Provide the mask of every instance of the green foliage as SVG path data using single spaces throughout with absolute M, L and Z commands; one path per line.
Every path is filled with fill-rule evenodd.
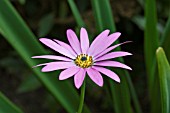
M 54 17 L 55 17 L 54 13 L 49 13 L 51 14 L 48 14 L 41 18 L 40 22 L 39 23 L 39 30 L 38 35 L 39 37 L 43 37 L 49 33 L 49 32 L 52 28 L 54 24 Z
M 39 60 L 31 59 L 31 56 L 41 54 L 47 54 L 47 53 L 38 42 L 35 37 L 32 33 L 28 28 L 24 22 L 10 3 L 10 2 L 5 0 L 1 0 L 0 3 L 0 28 L 2 29 L 3 35 L 6 39 L 16 50 L 21 56 L 27 64 L 31 67 L 35 65 L 41 63 L 37 61 Z M 67 81 L 60 81 L 55 77 L 60 73 L 57 71 L 54 73 L 43 73 L 38 69 L 33 69 L 35 73 L 36 77 L 38 77 L 38 78 L 47 89 L 55 98 L 55 99 L 60 101 L 63 106 L 67 111 L 71 113 L 76 112 L 79 99 L 78 95 L 76 91 L 72 85 Z M 88 109 L 85 109 L 86 113 L 88 113 Z M 65 93 L 68 92 L 70 93 Z
M 130 102 L 130 96 L 128 88 L 128 86 L 124 77 L 122 77 L 121 80 L 122 83 L 120 84 L 115 84 L 114 82 L 110 81 L 111 92 L 113 100 L 113 105 L 115 109 L 115 112 L 118 113 L 127 112 L 125 113 L 130 113 L 132 112 Z M 98 31 L 100 32 L 104 30 L 105 29 L 110 29 L 112 33 L 116 31 L 115 26 L 113 22 L 113 19 L 110 7 L 108 7 L 108 0 L 102 1 L 104 0 L 100 1 L 96 1 L 92 0 L 92 5 L 97 25 Z M 122 94 L 121 92 L 123 89 L 126 94 L 126 96 L 120 94 Z M 119 72 L 120 76 L 121 75 L 124 74 Z M 106 18 L 111 20 L 109 20 L 105 21 Z M 121 101 L 122 98 L 125 101 Z M 112 18 L 109 18 L 110 17 Z M 126 104 L 123 104 L 124 103 Z M 124 111 L 125 110 L 127 111 Z
M 145 33 L 144 42 L 145 61 L 145 63 L 147 72 L 148 82 L 149 91 L 151 100 L 151 113 L 160 112 L 161 108 L 160 105 L 160 101 L 159 96 L 160 98 L 159 87 L 159 82 L 158 77 L 155 71 L 156 63 L 156 57 L 155 52 L 158 47 L 159 43 L 158 42 L 158 38 L 157 23 L 157 18 L 156 5 L 155 0 L 146 0 L 145 5 L 145 15 L 146 23 L 144 33 Z
M 17 90 L 18 93 L 24 93 L 32 91 L 37 89 L 40 88 L 41 84 L 40 81 L 38 81 L 36 77 L 34 75 L 30 75 L 24 79 L 20 85 Z
M 91 1 L 94 13 L 97 26 L 96 27 L 98 30 L 100 32 L 105 29 L 109 29 L 112 31 L 110 32 L 114 32 L 116 31 L 115 28 L 116 30 L 115 25 L 113 19 L 113 18 L 110 5 L 108 0 L 94 1 L 96 0 L 92 1 L 94 0 Z
M 167 58 L 169 62 L 170 60 L 170 54 L 169 47 L 170 43 L 169 45 L 170 41 L 170 14 L 168 20 L 169 21 L 167 21 L 164 32 L 161 38 L 162 38 L 163 42 L 162 40 L 162 45 L 168 57 Z
M 23 113 L 23 111 L 21 110 L 15 105 L 4 95 L 0 92 L 0 113 Z
M 92 36 L 106 29 L 110 29 L 111 33 L 115 32 L 117 27 L 122 33 L 121 38 L 125 34 L 128 38 L 132 37 L 133 44 L 142 48 L 144 43 L 144 53 L 137 55 L 134 53 L 134 58 L 142 60 L 139 62 L 132 61 L 135 66 L 131 67 L 136 71 L 136 65 L 137 64 L 143 66 L 141 62 L 146 65 L 145 69 L 140 69 L 140 75 L 133 71 L 131 75 L 125 70 L 113 69 L 120 76 L 121 80 L 120 84 L 115 83 L 113 80 L 105 80 L 105 90 L 98 92 L 96 86 L 88 87 L 88 90 L 92 92 L 96 98 L 101 98 L 101 100 L 89 102 L 90 98 L 87 90 L 86 98 L 92 112 L 95 112 L 99 105 L 94 106 L 93 103 L 102 102 L 105 104 L 100 104 L 100 107 L 112 107 L 109 109 L 117 113 L 142 113 L 141 107 L 138 100 L 137 95 L 139 95 L 142 108 L 149 109 L 149 113 L 170 113 L 170 97 L 169 99 L 170 91 L 170 67 L 168 61 L 170 62 L 170 53 L 169 49 L 170 37 L 170 17 L 168 7 L 169 0 L 158 1 L 156 6 L 156 0 L 137 0 L 140 5 L 137 7 L 141 10 L 135 12 L 132 18 L 125 18 L 121 15 L 124 8 L 123 1 L 93 0 L 90 3 L 85 0 L 78 1 L 72 0 L 62 1 L 64 0 L 36 1 L 19 0 L 15 1 L 12 0 L 17 10 L 21 11 L 22 16 L 33 30 L 33 31 L 37 33 L 39 37 L 50 36 L 57 32 L 57 37 L 65 37 L 62 33 L 65 29 L 74 27 L 78 35 L 81 27 L 89 27 L 88 30 L 93 33 L 89 35 L 91 42 L 92 40 Z M 7 72 L 12 75 L 19 72 L 20 76 L 25 75 L 22 80 L 17 92 L 22 93 L 27 93 L 41 87 L 45 87 L 49 93 L 44 103 L 48 106 L 52 113 L 61 108 L 55 107 L 60 104 L 61 104 L 68 113 L 76 113 L 79 102 L 79 96 L 73 85 L 69 80 L 63 81 L 58 80 L 59 71 L 48 73 L 42 73 L 39 68 L 33 69 L 30 67 L 45 62 L 49 62 L 46 60 L 41 60 L 31 59 L 33 55 L 49 54 L 40 44 L 37 39 L 27 26 L 15 9 L 14 9 L 9 0 L 0 0 L 0 33 L 18 53 L 28 66 L 23 65 L 21 60 L 15 59 L 15 57 L 19 57 L 15 54 L 14 56 L 10 54 L 6 57 L 0 60 L 0 66 L 6 69 Z M 8 100 L 1 92 L 0 94 L 0 113 L 22 113 L 22 111 Z M 148 85 L 140 86 L 141 84 L 136 82 L 136 79 L 139 79 L 141 75 L 147 76 Z M 131 78 L 133 79 L 135 86 L 145 93 L 144 95 L 139 92 L 136 94 Z M 34 13 L 35 9 L 38 9 L 42 4 L 42 9 L 40 9 L 35 17 L 31 17 Z M 143 37 L 138 35 L 136 31 L 144 33 L 144 42 L 140 43 Z M 90 109 L 85 106 L 83 112 L 85 113 L 90 113 Z M 169 18 L 164 29 L 163 28 L 166 18 L 169 14 Z M 132 34 L 128 34 L 127 30 L 135 30 Z M 117 61 L 124 62 L 123 58 L 118 58 Z M 156 9 L 158 9 L 159 17 L 157 19 L 157 13 Z M 144 63 L 142 58 L 144 54 L 145 62 Z M 164 49 L 164 51 L 161 47 L 157 48 L 160 44 Z M 30 72 L 29 68 L 34 71 L 34 73 Z M 144 10 L 145 15 L 140 14 Z M 139 45 L 136 44 L 137 41 L 140 41 Z M 86 9 L 92 7 L 92 10 Z M 61 40 L 65 40 L 66 38 L 61 38 Z M 130 8 L 127 3 L 128 10 Z M 159 38 L 159 34 L 161 34 L 160 40 Z M 120 46 L 117 50 L 121 50 Z M 142 80 L 142 84 L 146 83 Z M 103 94 L 107 93 L 103 98 Z M 149 100 L 147 95 L 149 92 Z M 151 105 L 151 109 L 147 107 Z M 76 20 L 77 25 L 74 24 Z M 120 41 L 124 40 L 123 37 Z M 34 5 L 38 3 L 38 6 Z M 115 16 L 113 19 L 113 13 Z M 105 108 L 99 108 L 103 110 Z M 165 11 L 160 13 L 160 11 Z
M 167 59 L 163 49 L 160 47 L 159 47 L 156 52 L 158 65 L 159 75 L 160 86 L 161 96 L 161 97 L 162 113 L 170 113 L 170 100 L 169 96 L 170 92 L 170 66 Z
M 76 6 L 73 0 L 68 0 L 69 5 L 71 9 L 75 19 L 79 27 L 85 26 L 85 25 L 79 12 L 79 11 Z
M 131 80 L 129 76 L 130 76 L 127 71 L 118 71 L 114 70 L 121 76 L 121 75 L 125 75 L 125 77 L 120 77 L 121 79 L 121 84 L 117 84 L 110 80 L 110 84 L 111 92 L 113 100 L 113 104 L 116 113 L 121 113 L 125 112 L 128 113 L 132 113 L 131 104 L 130 98 L 131 100 L 130 91 L 131 91 L 135 105 L 136 112 L 141 113 L 141 112 L 137 98 Z M 97 1 L 91 0 L 94 13 L 98 30 L 100 32 L 106 29 L 108 29 L 112 31 L 110 32 L 115 32 L 116 30 L 115 25 L 113 19 L 114 21 L 112 14 L 111 8 L 108 0 L 103 1 L 105 0 Z M 123 59 L 121 58 L 120 57 L 119 61 L 123 62 Z M 126 96 L 122 93 L 123 91 L 126 95 Z M 120 50 L 120 47 L 119 48 Z
M 27 0 L 17 0 L 21 3 L 20 4 L 24 5 L 26 1 Z

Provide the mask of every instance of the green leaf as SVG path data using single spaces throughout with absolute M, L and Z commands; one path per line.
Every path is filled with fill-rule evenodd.
M 49 33 L 49 32 L 52 28 L 54 24 L 54 20 L 55 16 L 54 13 L 49 13 L 51 14 L 48 14 L 41 18 L 41 19 L 39 23 L 39 28 L 38 32 L 39 30 L 38 35 L 39 37 L 43 37 Z
M 145 7 L 145 17 L 146 21 L 145 30 L 145 37 L 144 41 L 145 57 L 146 67 L 149 79 L 149 86 L 150 88 L 152 84 L 153 86 L 154 75 L 153 73 L 154 63 L 156 59 L 155 52 L 158 46 L 158 32 L 156 27 L 157 23 L 156 8 L 155 0 L 146 0 Z
M 159 43 L 158 42 L 158 38 L 157 23 L 156 6 L 155 0 L 146 0 L 145 5 L 145 15 L 146 23 L 144 32 L 145 34 L 144 39 L 144 43 L 145 61 L 147 74 L 148 80 L 149 93 L 151 102 L 151 113 L 160 113 L 161 111 L 160 98 L 159 100 L 160 94 L 159 83 L 157 74 L 156 69 L 156 57 L 155 52 L 158 47 Z
M 110 32 L 114 32 L 116 31 L 115 24 L 113 20 L 114 20 L 112 14 L 110 5 L 108 0 L 99 0 L 101 1 L 95 0 L 91 0 L 92 6 L 94 12 L 96 23 L 97 24 L 96 29 L 97 27 L 99 32 L 100 32 L 104 30 L 105 29 L 109 29 L 112 31 Z
M 40 60 L 32 59 L 30 58 L 35 55 L 48 54 L 42 47 L 33 34 L 19 15 L 9 1 L 5 0 L 0 0 L 0 29 L 2 29 L 4 38 L 10 43 L 13 47 L 21 56 L 28 65 L 30 67 L 31 67 L 40 63 Z M 79 97 L 76 90 L 75 91 L 74 85 L 67 81 L 59 81 L 58 78 L 59 71 L 57 71 L 50 73 L 42 73 L 39 68 L 36 68 L 32 70 L 34 71 L 36 76 L 42 83 L 50 93 L 54 96 L 56 100 L 58 100 L 61 104 L 66 110 L 66 111 L 70 113 L 74 113 L 78 110 L 77 109 L 79 102 Z M 86 106 L 85 109 L 84 109 L 86 113 L 90 113 Z
M 41 85 L 40 81 L 38 81 L 36 77 L 33 75 L 29 75 L 31 76 L 26 77 L 22 82 L 18 88 L 17 91 L 19 93 L 24 93 L 32 91 L 37 89 L 41 87 Z
M 140 105 L 139 104 L 134 88 L 130 78 L 128 72 L 124 70 L 125 71 L 119 70 L 113 70 L 115 71 L 119 74 L 121 79 L 121 84 L 117 84 L 111 80 L 110 79 L 110 84 L 112 96 L 113 98 L 114 106 L 116 113 L 121 113 L 125 112 L 128 113 L 132 113 L 130 92 L 131 90 L 131 93 L 133 100 L 135 104 L 136 113 L 141 113 Z M 100 32 L 104 30 L 104 29 L 108 29 L 112 31 L 110 32 L 115 32 L 116 30 L 114 21 L 111 10 L 111 7 L 109 3 L 109 0 L 91 0 L 93 11 L 95 16 L 95 20 L 97 24 L 98 32 Z M 121 58 L 120 57 L 119 61 L 123 62 L 123 59 Z M 125 77 L 122 77 L 121 75 L 125 75 Z M 119 49 L 120 51 L 120 48 Z M 125 94 L 127 95 L 124 95 Z
M 79 27 L 85 27 L 85 25 L 82 18 L 81 17 L 81 16 L 78 9 L 77 8 L 73 0 L 68 0 L 69 5 L 71 9 L 75 19 Z
M 26 0 L 18 0 L 21 5 L 24 5 L 26 2 Z
M 165 54 L 163 48 L 159 47 L 156 52 L 158 65 L 159 75 L 160 86 L 161 96 L 161 97 L 162 113 L 170 113 L 170 66 L 167 59 Z
M 169 49 L 170 39 L 170 14 L 169 17 L 165 27 L 165 29 L 161 38 L 162 38 L 162 45 L 168 57 L 167 58 L 170 63 L 170 53 Z
M 145 19 L 143 16 L 137 15 L 133 17 L 132 20 L 141 30 L 144 30 L 145 28 L 145 24 L 146 26 L 145 22 L 146 24 Z M 161 33 L 163 32 L 163 28 L 162 24 L 158 23 L 157 26 L 158 31 Z
M 21 110 L 14 104 L 4 95 L 3 96 L 2 92 L 0 92 L 0 113 L 23 113 L 23 111 Z

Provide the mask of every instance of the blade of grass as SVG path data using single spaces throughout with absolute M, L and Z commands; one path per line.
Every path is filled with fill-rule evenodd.
M 71 9 L 75 19 L 79 27 L 85 27 L 85 25 L 81 16 L 73 0 L 67 0 Z
M 151 103 L 151 113 L 160 113 L 160 102 L 159 95 L 160 95 L 158 86 L 159 86 L 158 76 L 157 76 L 155 71 L 156 57 L 155 52 L 158 47 L 158 32 L 156 27 L 157 23 L 156 5 L 155 0 L 146 0 L 145 5 L 145 15 L 146 23 L 144 32 L 145 32 L 144 44 L 145 58 L 146 67 L 148 80 L 149 91 L 150 95 Z
M 164 32 L 162 36 L 162 45 L 168 57 L 167 58 L 170 63 L 170 54 L 169 47 L 170 43 L 169 45 L 170 41 L 170 14 L 168 20 L 169 21 L 167 21 Z
M 0 94 L 0 113 L 22 113 L 24 112 L 20 109 L 14 104 L 3 94 L 2 93 L 1 91 Z
M 117 73 L 120 75 L 126 75 L 126 77 L 121 77 L 122 83 L 118 85 L 112 82 L 114 81 L 110 80 L 110 85 L 112 94 L 115 107 L 115 109 L 116 113 L 121 113 L 125 112 L 128 113 L 132 113 L 130 98 L 130 94 L 129 90 L 131 91 L 136 111 L 136 113 L 141 113 L 141 111 L 139 103 L 134 89 L 133 85 L 129 76 L 129 73 L 126 71 L 118 71 Z M 116 31 L 115 25 L 113 20 L 114 20 L 112 15 L 111 8 L 111 7 L 108 0 L 103 0 L 99 1 L 91 0 L 92 6 L 94 12 L 95 18 L 97 25 L 98 31 L 100 32 L 105 29 L 110 29 L 112 33 Z M 121 58 L 120 57 L 119 61 L 123 62 L 123 59 Z M 124 94 L 125 92 L 126 96 Z M 120 51 L 120 48 L 119 49 Z
M 16 50 L 21 56 L 27 64 L 31 67 L 40 63 L 39 60 L 31 59 L 31 56 L 36 55 L 44 54 L 48 54 L 37 41 L 35 37 L 32 33 L 18 14 L 9 1 L 5 0 L 0 0 L 0 29 L 2 30 L 2 34 L 6 39 Z M 42 83 L 50 92 L 63 106 L 69 113 L 75 113 L 77 109 L 79 102 L 79 98 L 77 93 L 75 89 L 72 84 L 71 84 L 67 81 L 59 81 L 57 77 L 57 76 L 59 73 L 59 71 L 56 71 L 52 73 L 43 73 L 37 68 L 35 69 L 33 69 L 36 74 L 38 78 Z M 89 113 L 89 111 L 86 106 L 85 109 L 84 109 L 86 113 Z
M 20 85 L 17 90 L 18 93 L 24 93 L 33 91 L 41 87 L 42 86 L 40 82 L 38 80 L 34 75 L 29 75 L 29 76 L 24 78 L 24 81 L 23 79 Z
M 159 47 L 156 52 L 158 65 L 159 75 L 160 84 L 161 98 L 162 109 L 162 113 L 170 113 L 170 107 L 169 109 L 170 105 L 169 107 L 170 101 L 170 97 L 169 99 L 170 95 L 170 66 L 167 59 L 163 49 L 160 47 Z

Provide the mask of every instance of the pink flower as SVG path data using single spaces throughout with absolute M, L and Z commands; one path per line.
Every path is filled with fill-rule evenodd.
M 120 82 L 120 79 L 117 74 L 113 72 L 108 69 L 104 68 L 106 66 L 113 67 L 117 67 L 131 70 L 131 68 L 130 67 L 126 65 L 116 61 L 112 61 L 113 57 L 114 58 L 125 56 L 133 54 L 127 52 L 121 51 L 112 52 L 110 51 L 121 45 L 128 42 L 129 41 L 112 46 L 110 45 L 117 40 L 121 34 L 121 33 L 117 32 L 110 35 L 109 34 L 110 30 L 106 30 L 99 34 L 91 44 L 90 46 L 89 41 L 88 35 L 86 29 L 82 28 L 81 27 L 80 36 L 80 42 L 78 39 L 74 31 L 70 30 L 72 29 L 67 30 L 67 37 L 70 44 L 70 45 L 67 44 L 61 41 L 55 39 L 53 40 L 45 38 L 41 38 L 40 41 L 44 44 L 57 52 L 64 55 L 64 56 L 49 55 L 35 56 L 31 57 L 34 58 L 42 58 L 55 60 L 57 61 L 37 65 L 37 66 L 34 67 L 41 66 L 45 66 L 42 68 L 42 72 L 48 72 L 61 69 L 66 69 L 61 72 L 59 76 L 59 80 L 64 80 L 73 76 L 74 76 L 74 81 L 76 88 L 80 88 L 83 82 L 87 72 L 88 76 L 99 86 L 103 86 L 103 79 L 101 75 L 101 73 L 105 75 L 118 82 Z

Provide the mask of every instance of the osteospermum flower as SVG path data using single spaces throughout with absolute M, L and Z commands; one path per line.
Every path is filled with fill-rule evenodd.
M 47 55 L 37 56 L 31 57 L 34 58 L 42 58 L 55 60 L 57 61 L 37 65 L 37 66 L 34 67 L 41 66 L 45 66 L 42 68 L 42 72 L 48 72 L 61 69 L 66 69 L 61 72 L 59 76 L 59 80 L 64 80 L 73 76 L 74 76 L 74 81 L 76 88 L 80 88 L 82 84 L 87 73 L 90 78 L 99 86 L 103 86 L 103 79 L 101 75 L 101 73 L 105 75 L 118 82 L 120 82 L 120 79 L 117 74 L 110 70 L 106 68 L 103 67 L 107 66 L 112 67 L 117 67 L 131 70 L 132 69 L 128 66 L 119 62 L 111 60 L 114 58 L 130 55 L 132 54 L 127 52 L 121 51 L 112 52 L 110 51 L 114 49 L 122 44 L 126 43 L 129 41 L 112 46 L 110 45 L 117 40 L 121 34 L 121 33 L 117 32 L 109 35 L 109 30 L 106 30 L 99 34 L 95 39 L 90 46 L 88 35 L 86 29 L 82 28 L 81 27 L 80 36 L 80 42 L 78 39 L 74 31 L 70 30 L 72 29 L 67 30 L 67 37 L 70 44 L 70 45 L 63 42 L 55 39 L 53 40 L 45 38 L 41 38 L 40 41 L 44 44 L 50 48 L 63 55 L 65 56 Z

